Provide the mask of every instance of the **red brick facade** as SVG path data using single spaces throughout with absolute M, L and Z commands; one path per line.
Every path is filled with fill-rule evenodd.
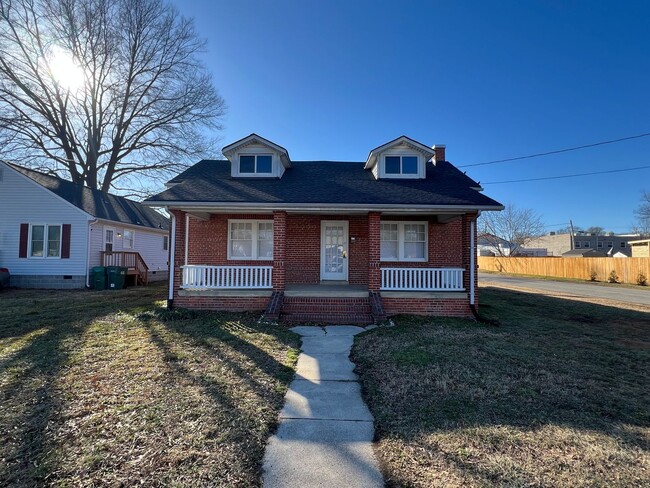
M 465 269 L 464 286 L 469 297 L 470 286 L 470 230 L 475 224 L 475 215 L 466 215 L 448 223 L 439 223 L 436 217 L 406 217 L 384 216 L 377 212 L 351 216 L 290 214 L 278 211 L 272 214 L 212 214 L 208 220 L 189 217 L 189 236 L 186 253 L 186 212 L 174 210 L 176 225 L 174 267 L 174 304 L 182 307 L 230 310 L 265 310 L 269 297 L 230 297 L 178 296 L 182 275 L 181 266 L 186 264 L 209 265 L 254 265 L 273 266 L 273 289 L 281 291 L 289 284 L 319 284 L 320 277 L 321 221 L 326 220 L 345 220 L 349 222 L 349 271 L 348 280 L 351 285 L 366 285 L 370 291 L 380 291 L 380 267 L 461 267 Z M 380 262 L 380 221 L 400 221 L 428 221 L 428 262 Z M 252 219 L 273 221 L 274 235 L 273 260 L 228 260 L 228 219 Z M 410 313 L 463 316 L 470 315 L 469 298 L 383 298 L 386 314 Z

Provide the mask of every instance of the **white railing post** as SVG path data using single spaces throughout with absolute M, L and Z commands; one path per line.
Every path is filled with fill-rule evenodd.
M 464 291 L 463 284 L 463 268 L 381 268 L 381 289 L 389 291 Z

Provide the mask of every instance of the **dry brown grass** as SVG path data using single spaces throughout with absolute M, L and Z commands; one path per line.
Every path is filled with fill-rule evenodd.
M 56 485 L 61 486 L 259 486 L 260 465 L 266 440 L 275 426 L 286 388 L 292 377 L 298 343 L 297 337 L 283 328 L 257 325 L 254 316 L 242 314 L 216 314 L 166 310 L 161 299 L 165 290 L 156 286 L 115 292 L 77 292 L 9 291 L 0 295 L 0 397 L 3 407 L 0 411 L 0 486 Z
M 488 289 L 481 292 L 482 313 L 502 321 L 501 327 L 489 328 L 467 320 L 398 317 L 398 327 L 373 331 L 358 337 L 353 351 L 368 403 L 376 419 L 377 451 L 389 486 L 437 487 L 458 486 L 510 486 L 514 487 L 597 486 L 607 487 L 649 486 L 650 472 L 650 315 L 625 309 L 504 290 Z

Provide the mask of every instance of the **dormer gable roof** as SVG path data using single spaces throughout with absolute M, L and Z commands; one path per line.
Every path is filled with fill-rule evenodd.
M 427 146 L 404 135 L 401 136 L 378 147 L 371 150 L 365 164 L 364 169 L 372 169 L 377 163 L 379 154 L 394 147 L 401 146 L 405 146 L 420 153 L 424 156 L 425 161 L 427 161 L 433 157 L 435 153 L 434 149 Z
M 262 145 L 277 153 L 284 168 L 289 168 L 292 166 L 288 151 L 284 148 L 254 133 L 249 135 L 224 147 L 222 150 L 223 155 L 232 163 L 233 156 L 239 151 L 247 146 L 254 145 Z

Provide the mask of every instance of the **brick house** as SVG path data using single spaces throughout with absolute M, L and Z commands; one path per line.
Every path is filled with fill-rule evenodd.
M 480 185 L 445 160 L 445 146 L 430 147 L 403 136 L 371 150 L 366 162 L 292 161 L 286 149 L 253 133 L 223 149 L 226 160 L 202 160 L 168 182 L 167 190 L 146 200 L 147 205 L 167 208 L 172 216 L 171 262 L 169 296 L 170 305 L 191 308 L 243 311 L 264 311 L 267 318 L 294 321 L 369 323 L 398 313 L 468 316 L 476 302 L 475 241 L 476 217 L 483 211 L 503 209 L 499 203 L 482 194 Z

